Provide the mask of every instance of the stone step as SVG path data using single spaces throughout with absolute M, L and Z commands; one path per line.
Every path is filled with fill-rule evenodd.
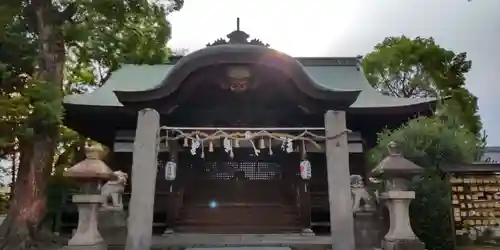
M 239 226 L 228 225 L 224 226 L 223 225 L 213 226 L 194 226 L 180 225 L 175 227 L 175 232 L 194 232 L 201 233 L 222 234 L 233 233 L 231 234 L 246 233 L 250 233 L 263 234 L 270 233 L 268 234 L 285 233 L 300 233 L 302 229 L 298 226 L 243 226 L 245 225 Z

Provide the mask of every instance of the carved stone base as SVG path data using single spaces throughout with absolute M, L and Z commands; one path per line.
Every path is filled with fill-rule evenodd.
M 415 240 L 395 240 L 391 241 L 385 240 L 382 241 L 382 248 L 385 250 L 425 250 L 425 244 L 419 240 L 417 239 L 413 239 Z
M 123 210 L 111 209 L 101 209 L 99 212 L 99 231 L 101 235 L 106 242 L 113 242 L 117 240 L 126 238 L 127 230 L 127 218 L 126 214 Z
M 359 249 L 371 249 L 375 248 L 380 247 L 380 242 L 382 238 L 381 236 L 380 229 L 381 224 L 374 212 L 356 212 L 354 218 L 354 225 L 356 248 Z
M 100 234 L 98 230 L 98 223 L 97 219 L 98 215 L 98 209 L 101 203 L 101 195 L 73 195 L 73 203 L 77 204 L 78 210 L 78 218 L 79 216 L 78 226 L 74 233 L 72 237 L 68 242 L 68 246 L 89 246 L 101 244 L 103 243 L 103 239 Z
M 60 249 L 63 250 L 107 250 L 107 246 L 103 241 L 103 243 L 92 245 L 79 245 L 65 246 Z

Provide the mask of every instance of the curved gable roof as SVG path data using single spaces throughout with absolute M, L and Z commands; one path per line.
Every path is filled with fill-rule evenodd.
M 303 66 L 305 72 L 317 83 L 319 88 L 334 90 L 351 90 L 356 89 L 361 91 L 356 101 L 350 106 L 349 111 L 356 112 L 370 112 L 375 111 L 378 113 L 386 111 L 401 113 L 424 111 L 428 111 L 431 105 L 438 100 L 431 98 L 400 98 L 384 95 L 371 87 L 359 66 L 347 62 L 357 58 L 296 58 Z M 123 65 L 119 70 L 115 71 L 107 82 L 101 87 L 87 94 L 71 95 L 65 97 L 63 103 L 67 105 L 101 106 L 114 107 L 122 107 L 123 105 L 118 99 L 114 92 L 117 91 L 145 91 L 158 88 L 169 74 L 175 66 L 171 64 L 165 64 L 163 65 Z
M 322 100 L 344 103 L 346 107 L 350 106 L 357 98 L 360 92 L 360 89 L 350 88 L 339 89 L 333 88 L 326 88 L 312 77 L 308 73 L 300 63 L 294 58 L 264 46 L 245 44 L 222 44 L 224 45 L 211 46 L 201 49 L 181 58 L 171 69 L 164 79 L 161 84 L 154 88 L 141 91 L 114 91 L 122 103 L 150 101 L 166 97 L 178 89 L 181 84 L 185 81 L 190 74 L 202 68 L 214 65 L 227 64 L 246 64 L 263 65 L 274 69 L 281 72 L 290 78 L 300 91 L 312 98 Z

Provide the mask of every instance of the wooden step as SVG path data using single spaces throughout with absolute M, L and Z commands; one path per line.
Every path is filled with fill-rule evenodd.
M 243 219 L 237 220 L 214 220 L 203 218 L 205 219 L 181 219 L 176 222 L 177 225 L 190 226 L 188 225 L 197 226 L 212 226 L 214 227 L 225 226 L 223 227 L 232 226 L 283 226 L 297 225 L 301 222 L 297 219 L 293 219 L 289 220 L 288 219 L 266 220 L 260 220 L 258 217 L 253 220 L 247 220 Z
M 253 207 L 251 208 L 258 207 L 263 207 L 267 208 L 271 207 L 282 208 L 295 207 L 293 204 L 277 202 L 260 202 L 256 203 L 248 202 L 218 202 L 217 207 Z M 198 202 L 184 203 L 186 208 L 187 207 L 209 207 L 209 205 L 210 201 L 204 202 L 200 202 L 196 201 Z
M 251 218 L 256 217 L 265 217 L 271 219 L 275 217 L 293 218 L 298 217 L 298 212 L 294 211 L 285 211 L 281 210 L 277 211 L 259 210 L 253 210 L 249 209 L 245 211 L 246 210 L 237 210 L 233 209 L 219 210 L 218 209 L 210 210 L 184 210 L 179 213 L 180 217 L 192 218 L 203 217 L 223 218 L 228 219 L 246 218 L 251 217 Z
M 233 209 L 225 209 L 220 210 L 216 209 L 207 210 L 182 210 L 179 215 L 186 218 L 193 218 L 200 217 L 205 218 L 205 217 L 229 219 L 247 218 L 262 217 L 272 219 L 276 217 L 291 218 L 295 218 L 300 214 L 296 211 L 292 211 L 278 210 L 274 211 L 264 210 L 255 210 L 247 209 L 249 210 Z
M 289 213 L 291 212 L 279 212 L 275 213 L 254 211 L 250 212 L 251 211 L 244 212 L 231 210 L 233 211 L 201 211 L 197 212 L 189 211 L 182 211 L 180 214 L 179 219 L 184 219 L 201 220 L 203 219 L 217 221 L 231 221 L 229 220 L 242 221 L 262 220 L 275 221 L 294 221 L 299 217 L 297 212 Z
M 280 211 L 275 211 L 271 212 L 267 211 L 249 210 L 245 211 L 237 210 L 200 210 L 196 211 L 190 210 L 185 210 L 180 212 L 179 217 L 182 218 L 192 218 L 190 219 L 205 218 L 212 217 L 212 218 L 228 220 L 241 218 L 245 219 L 252 218 L 258 218 L 263 217 L 272 220 L 277 217 L 290 218 L 295 218 L 299 216 L 298 212 Z
M 251 206 L 245 205 L 237 206 L 222 204 L 217 204 L 217 206 L 212 208 L 208 205 L 204 204 L 205 205 L 187 205 L 183 206 L 182 211 L 191 212 L 197 212 L 218 213 L 226 211 L 241 211 L 241 213 L 249 212 L 252 213 L 278 213 L 276 212 L 285 213 L 292 213 L 297 212 L 298 208 L 294 206 L 267 206 L 263 205 L 259 206 Z
M 300 223 L 298 209 L 294 205 L 279 203 L 270 203 L 227 202 L 219 204 L 216 208 L 210 208 L 207 203 L 196 204 L 184 204 L 176 224 L 180 232 L 189 232 L 230 233 L 269 233 L 292 232 L 300 232 Z
M 209 202 L 214 200 L 220 202 L 239 202 L 260 203 L 287 203 L 294 202 L 294 197 L 281 197 L 273 196 L 263 197 L 263 195 L 259 196 L 237 195 L 232 196 L 224 195 L 226 196 L 220 195 L 209 195 L 205 196 L 198 196 L 194 197 L 190 196 L 184 196 L 184 202 L 189 203 L 200 203 Z

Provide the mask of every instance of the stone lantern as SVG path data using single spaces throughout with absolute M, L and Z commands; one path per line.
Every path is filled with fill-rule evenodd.
M 386 250 L 424 250 L 425 246 L 418 238 L 413 231 L 411 227 L 409 215 L 409 207 L 412 200 L 415 199 L 415 192 L 409 190 L 409 184 L 412 177 L 418 174 L 423 170 L 421 167 L 406 159 L 401 155 L 395 143 L 391 142 L 389 145 L 389 156 L 383 159 L 372 172 L 375 175 L 381 176 L 385 181 L 386 186 L 384 191 L 380 196 L 388 208 L 390 216 L 390 227 L 388 232 L 384 237 L 382 241 L 382 248 Z
M 94 145 L 85 149 L 86 159 L 69 168 L 64 174 L 65 177 L 76 180 L 80 185 L 82 193 L 73 195 L 72 200 L 76 205 L 78 209 L 78 226 L 73 236 L 69 241 L 67 246 L 63 249 L 90 249 L 103 250 L 107 248 L 105 243 L 98 230 L 98 211 L 103 201 L 99 188 L 100 184 L 115 177 L 112 171 L 102 160 L 104 155 L 104 151 L 102 147 L 98 145 Z

